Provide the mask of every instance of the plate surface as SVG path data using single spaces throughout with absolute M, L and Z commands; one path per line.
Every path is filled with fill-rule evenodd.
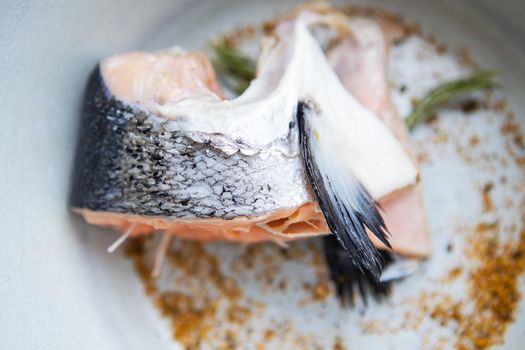
M 240 24 L 259 22 L 293 6 L 294 1 L 156 1 L 154 7 L 147 1 L 132 3 L 118 0 L 109 2 L 99 1 L 74 3 L 69 1 L 8 3 L 0 6 L 0 79 L 2 127 L 0 131 L 0 164 L 2 168 L 0 192 L 0 222 L 3 226 L 0 250 L 0 338 L 5 349 L 177 349 L 165 323 L 145 296 L 129 262 L 119 254 L 108 255 L 104 249 L 117 237 L 114 233 L 85 225 L 65 208 L 79 111 L 85 80 L 97 60 L 114 53 L 136 49 L 156 49 L 176 44 L 189 48 L 198 48 L 211 36 L 224 32 Z M 367 2 L 394 11 L 420 23 L 427 33 L 431 33 L 453 47 L 467 46 L 481 66 L 497 69 L 505 87 L 504 94 L 522 127 L 525 123 L 525 26 L 525 6 L 520 0 L 495 3 L 488 1 L 384 1 Z M 478 176 L 479 171 L 451 158 L 452 149 L 429 150 L 435 156 L 432 165 L 425 168 L 426 194 L 435 249 L 434 262 L 448 259 L 440 252 L 459 222 L 475 223 L 480 210 L 479 195 L 475 188 L 488 180 Z M 425 345 L 411 331 L 391 339 L 388 334 L 360 337 L 357 323 L 360 316 L 355 312 L 342 312 L 337 314 L 344 331 L 359 338 L 356 342 L 349 342 L 350 348 L 381 348 L 387 340 L 393 349 L 420 348 Z M 525 304 L 522 299 L 518 321 L 508 329 L 504 348 L 517 349 L 525 342 Z M 277 313 L 295 312 L 296 327 L 312 327 L 311 320 L 317 317 L 315 311 L 297 314 L 293 305 L 288 308 L 285 298 L 273 310 Z M 500 150 L 504 145 L 497 132 L 480 122 L 473 122 L 472 130 L 486 136 L 488 149 Z M 517 192 L 515 204 L 496 214 L 502 220 L 513 220 L 523 213 L 523 193 Z M 420 287 L 417 280 L 411 279 L 398 286 L 395 297 L 400 299 L 413 286 Z M 506 173 L 510 179 L 522 184 L 525 178 L 522 170 L 512 168 Z M 314 322 L 319 331 L 333 334 L 333 324 Z M 431 262 L 427 273 L 432 276 L 437 265 Z M 422 131 L 415 137 L 422 141 L 427 135 Z M 454 122 L 445 116 L 444 127 Z M 218 255 L 229 250 L 218 247 Z M 395 311 L 387 314 L 396 319 Z M 329 301 L 330 310 L 336 304 Z

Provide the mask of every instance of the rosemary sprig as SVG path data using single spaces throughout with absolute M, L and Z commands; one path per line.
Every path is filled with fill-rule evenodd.
M 241 94 L 248 86 L 251 80 L 255 79 L 255 69 L 256 65 L 253 59 L 248 56 L 236 48 L 229 44 L 224 40 L 219 40 L 209 44 L 215 56 L 212 60 L 213 65 L 227 86 L 238 94 Z
M 495 72 L 491 71 L 479 71 L 467 77 L 446 82 L 431 90 L 420 100 L 416 103 L 412 111 L 405 120 L 406 125 L 411 130 L 417 125 L 425 121 L 432 116 L 439 107 L 449 102 L 453 99 L 463 96 L 475 91 L 493 88 L 498 85 L 494 80 Z

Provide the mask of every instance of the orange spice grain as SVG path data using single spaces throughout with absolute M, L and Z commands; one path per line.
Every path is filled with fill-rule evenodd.
M 345 350 L 346 348 L 344 344 L 342 339 L 339 337 L 337 337 L 333 345 L 333 350 Z
M 493 108 L 496 112 L 500 112 L 505 111 L 508 105 L 508 101 L 507 100 L 502 98 L 494 102 Z
M 495 185 L 491 182 L 485 184 L 482 190 L 482 208 L 483 212 L 488 212 L 493 211 L 494 207 L 494 204 L 491 195 L 491 193 Z
M 151 251 L 153 247 L 154 236 L 129 239 L 125 246 L 126 255 L 132 259 L 137 272 L 143 283 L 146 292 L 153 300 L 160 313 L 170 321 L 173 335 L 176 340 L 188 350 L 200 348 L 203 343 L 220 342 L 213 347 L 219 349 L 236 349 L 240 340 L 237 333 L 230 326 L 235 325 L 242 325 L 249 321 L 253 310 L 240 304 L 238 300 L 241 295 L 240 290 L 235 281 L 221 272 L 219 263 L 216 257 L 208 254 L 201 243 L 177 241 L 175 246 L 171 246 L 167 253 L 166 260 L 182 275 L 174 278 L 180 278 L 184 280 L 181 285 L 198 285 L 209 282 L 218 295 L 211 293 L 209 288 L 204 288 L 188 291 L 173 290 L 161 291 L 157 285 L 157 280 L 152 277 Z M 221 305 L 227 305 L 225 316 L 221 316 L 219 312 Z M 217 323 L 224 323 L 225 327 L 217 328 Z
M 451 281 L 456 279 L 462 274 L 464 270 L 463 267 L 459 266 L 452 269 L 448 272 L 447 277 L 448 281 Z
M 330 285 L 328 281 L 320 281 L 315 285 L 313 295 L 314 300 L 318 301 L 322 301 L 328 298 L 332 293 L 332 291 Z
M 525 216 L 524 216 L 521 230 L 517 238 L 502 243 L 497 234 L 498 225 L 481 223 L 477 225 L 470 249 L 470 253 L 476 260 L 475 267 L 470 271 L 468 295 L 468 300 L 472 301 L 472 309 L 468 311 L 463 310 L 461 314 L 454 317 L 458 323 L 458 332 L 459 336 L 456 345 L 456 349 L 487 349 L 496 344 L 501 344 L 507 327 L 515 319 L 517 306 L 521 296 L 519 288 L 519 276 L 525 272 Z
M 470 146 L 475 146 L 479 145 L 480 141 L 479 136 L 475 135 L 474 135 L 470 138 L 469 143 Z

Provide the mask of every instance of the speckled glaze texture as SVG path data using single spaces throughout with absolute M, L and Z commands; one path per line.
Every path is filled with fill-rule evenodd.
M 117 100 L 108 91 L 97 67 L 90 77 L 85 98 L 74 170 L 70 201 L 72 207 L 103 211 L 178 218 L 220 218 L 229 219 L 241 216 L 257 216 L 282 208 L 296 207 L 312 199 L 305 178 L 300 156 L 290 157 L 276 150 L 265 150 L 253 155 L 246 155 L 239 152 L 229 155 L 207 143 L 200 143 L 195 141 L 178 128 L 175 121 L 161 118 Z

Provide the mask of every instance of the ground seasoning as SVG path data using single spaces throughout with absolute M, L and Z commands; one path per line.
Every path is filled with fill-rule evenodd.
M 468 286 L 466 299 L 458 300 L 447 294 L 440 293 L 433 296 L 434 303 L 431 309 L 430 317 L 436 321 L 442 326 L 452 326 L 456 334 L 454 343 L 456 349 L 461 350 L 474 349 L 478 350 L 489 349 L 492 345 L 502 344 L 504 335 L 509 324 L 515 320 L 518 303 L 521 297 L 519 282 L 520 275 L 525 272 L 525 217 L 523 217 L 523 226 L 516 240 L 511 240 L 504 243 L 500 241 L 500 226 L 496 223 L 480 223 L 470 230 L 470 245 L 466 252 L 470 259 L 467 280 Z M 433 302 L 426 300 L 422 302 L 426 307 Z M 456 270 L 452 270 L 449 274 L 456 275 Z
M 339 337 L 338 336 L 335 340 L 333 347 L 333 350 L 343 350 L 347 349 L 344 344 L 342 339 Z
M 482 204 L 482 208 L 483 212 L 489 212 L 493 210 L 494 208 L 494 204 L 491 197 L 491 192 L 494 188 L 494 184 L 492 182 L 488 182 L 490 183 L 485 184 L 482 191 L 482 200 L 483 198 Z
M 194 242 L 177 242 L 168 249 L 166 260 L 178 273 L 177 282 L 185 286 L 188 290 L 161 290 L 158 281 L 152 277 L 153 259 L 152 253 L 155 249 L 155 236 L 131 238 L 125 245 L 125 254 L 133 260 L 137 272 L 141 278 L 146 292 L 152 299 L 162 315 L 170 320 L 174 338 L 188 349 L 198 349 L 212 337 L 220 340 L 216 343 L 218 349 L 238 349 L 238 342 L 235 332 L 231 326 L 237 324 L 241 325 L 247 322 L 256 306 L 254 302 L 252 309 L 245 306 L 238 301 L 242 294 L 239 287 L 233 279 L 224 275 L 221 271 L 219 262 L 216 257 L 207 253 L 202 244 Z M 223 321 L 229 325 L 218 330 L 217 323 Z M 224 315 L 219 313 L 224 309 Z
M 215 318 L 217 314 L 218 304 L 212 300 L 203 300 L 196 302 L 193 296 L 187 295 L 183 293 L 168 291 L 169 292 L 159 293 L 155 301 L 157 308 L 161 311 L 162 315 L 170 319 L 173 332 L 175 338 L 189 349 L 196 348 L 200 345 L 201 339 L 206 339 L 214 326 Z
M 466 278 L 467 295 L 459 300 L 445 291 L 421 291 L 418 295 L 407 300 L 403 306 L 401 327 L 392 327 L 387 320 L 375 319 L 359 322 L 363 333 L 375 334 L 392 333 L 408 329 L 424 332 L 425 321 L 429 320 L 439 327 L 454 329 L 453 336 L 439 338 L 432 348 L 438 349 L 452 343 L 457 350 L 476 349 L 487 349 L 494 345 L 502 343 L 507 327 L 516 318 L 516 308 L 520 299 L 519 276 L 525 272 L 525 216 L 520 229 L 514 227 L 510 232 L 518 235 L 505 241 L 501 236 L 503 229 L 499 222 L 482 219 L 472 228 L 457 233 L 465 235 L 467 242 L 464 252 L 469 264 L 454 267 L 446 272 L 440 283 L 451 284 Z M 174 337 L 187 349 L 197 349 L 206 344 L 216 349 L 243 349 L 246 341 L 242 334 L 252 334 L 250 322 L 258 312 L 264 311 L 264 304 L 246 297 L 237 281 L 221 272 L 221 261 L 206 252 L 205 246 L 199 243 L 177 241 L 168 251 L 166 262 L 177 272 L 173 277 L 177 284 L 186 287 L 179 290 L 163 290 L 151 275 L 152 267 L 151 253 L 155 248 L 155 237 L 128 239 L 125 249 L 143 283 L 146 294 L 150 296 L 162 314 L 170 320 Z M 285 261 L 296 260 L 315 268 L 317 281 L 302 286 L 312 296 L 306 299 L 301 307 L 322 303 L 333 297 L 333 291 L 328 281 L 320 245 L 310 244 L 307 250 L 297 248 L 292 242 L 289 249 L 267 249 L 268 245 L 251 245 L 246 248 L 243 255 L 232 264 L 231 271 L 239 275 L 257 269 L 257 279 L 264 282 L 262 288 L 268 293 L 285 293 L 290 287 L 287 279 L 279 277 L 279 268 Z M 520 125 L 516 121 L 513 113 L 506 110 L 508 104 L 503 98 L 491 103 L 492 93 L 485 93 L 486 102 L 468 101 L 460 106 L 465 113 L 476 113 L 479 109 L 488 107 L 507 116 L 500 129 L 506 140 L 507 154 L 520 166 L 525 166 L 524 141 Z M 257 350 L 262 350 L 272 341 L 284 348 L 305 349 L 322 349 L 313 336 L 308 336 L 295 329 L 289 320 L 275 320 L 273 327 L 266 329 L 258 329 L 250 340 Z M 342 9 L 348 15 L 372 17 L 380 20 L 383 24 L 398 27 L 398 34 L 392 38 L 395 44 L 410 35 L 421 35 L 433 44 L 438 52 L 443 53 L 449 49 L 432 37 L 424 37 L 418 24 L 407 23 L 399 16 L 371 7 L 347 6 Z M 274 23 L 268 20 L 262 27 L 252 26 L 241 27 L 225 36 L 229 43 L 237 45 L 273 27 Z M 495 212 L 500 208 L 491 195 L 496 186 L 508 185 L 509 180 L 503 176 L 500 181 L 484 183 L 480 191 L 483 214 Z M 437 117 L 429 124 L 434 133 L 431 141 L 437 144 L 454 142 L 460 144 L 441 128 Z M 475 69 L 479 67 L 466 49 L 457 52 L 462 65 Z M 495 161 L 489 156 L 484 154 L 478 157 L 464 156 L 465 160 L 477 165 Z M 483 141 L 480 135 L 471 135 L 466 148 L 471 151 Z M 331 343 L 334 350 L 346 349 L 341 336 L 336 336 Z M 431 162 L 430 154 L 421 148 L 418 152 L 420 161 Z M 445 248 L 450 255 L 457 249 L 450 243 Z M 457 145 L 460 154 L 464 149 Z
M 475 233 L 483 237 L 473 238 L 470 253 L 474 260 L 475 267 L 470 273 L 468 298 L 474 303 L 472 311 L 463 311 L 452 317 L 458 324 L 458 339 L 456 343 L 457 350 L 472 349 L 487 349 L 493 345 L 503 343 L 503 337 L 508 326 L 515 318 L 517 305 L 521 297 L 519 286 L 519 277 L 525 270 L 525 228 L 521 229 L 517 242 L 513 240 L 504 243 L 500 242 L 498 232 L 486 227 L 495 227 L 489 224 L 481 229 L 479 225 Z M 522 224 L 525 226 L 525 216 Z

